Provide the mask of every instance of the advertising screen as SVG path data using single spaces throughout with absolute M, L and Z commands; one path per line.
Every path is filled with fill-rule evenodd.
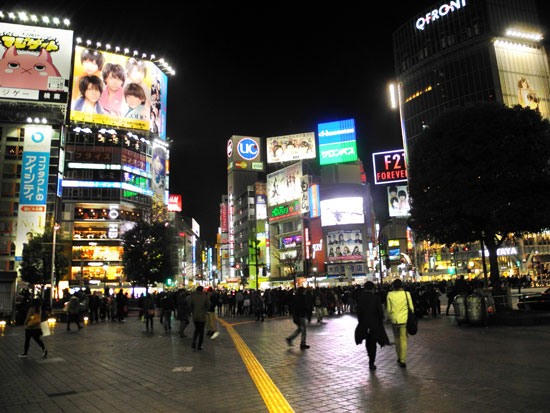
M 77 45 L 75 52 L 75 59 L 73 77 L 73 91 L 70 117 L 72 121 L 81 122 L 96 123 L 124 128 L 148 130 L 165 138 L 167 78 L 152 62 L 107 52 L 84 48 Z
M 338 261 L 363 260 L 363 239 L 361 230 L 340 230 L 338 231 L 328 231 L 326 240 L 327 238 L 328 261 L 331 262 Z
M 16 256 L 22 256 L 23 244 L 36 232 L 43 232 L 45 224 L 48 183 L 52 129 L 50 126 L 36 126 L 28 125 L 25 129 L 23 158 L 21 168 L 21 178 L 17 224 L 16 247 Z
M 363 197 L 348 197 L 346 198 L 338 198 L 326 200 L 321 200 L 321 222 L 323 227 L 328 226 L 354 224 L 364 224 L 363 201 Z
M 301 183 L 302 171 L 302 163 L 300 162 L 267 175 L 267 186 L 268 206 L 272 206 L 285 203 L 297 199 L 301 199 L 302 195 Z
M 169 196 L 169 201 L 167 206 L 167 210 L 171 212 L 181 212 L 182 210 L 182 199 L 181 195 L 171 194 Z
M 540 47 L 523 45 L 502 40 L 495 40 L 494 45 L 504 104 L 511 107 L 518 105 L 539 111 L 543 118 L 550 118 L 550 76 L 547 58 L 543 51 Z
M 4 23 L 0 23 L 0 99 L 10 99 L 39 101 L 66 104 L 68 97 L 68 89 L 71 70 L 71 60 L 73 48 L 73 31 Z
M 315 136 L 313 132 L 305 133 L 290 135 L 267 138 L 266 140 L 267 152 L 267 163 L 271 163 L 297 161 L 305 159 L 313 159 L 316 157 L 315 140 Z
M 404 185 L 400 186 L 389 186 L 387 190 L 388 190 L 388 199 L 389 217 L 405 217 L 409 216 L 410 212 L 410 207 L 409 202 L 408 191 L 407 186 Z
M 320 161 L 320 165 L 324 165 L 357 161 L 357 156 L 355 123 L 354 119 L 345 120 L 318 124 L 319 147 Z
M 407 169 L 405 159 L 405 154 L 403 149 L 398 150 L 374 153 L 372 153 L 374 173 L 374 181 L 375 185 L 404 182 L 407 182 Z

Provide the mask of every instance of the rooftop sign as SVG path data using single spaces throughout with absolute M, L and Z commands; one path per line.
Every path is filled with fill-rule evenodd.
M 450 1 L 449 4 L 446 3 L 428 13 L 424 16 L 417 19 L 416 24 L 416 28 L 419 30 L 424 30 L 425 26 L 429 24 L 433 21 L 437 20 L 444 17 L 451 12 L 466 6 L 466 0 L 457 0 L 455 1 Z

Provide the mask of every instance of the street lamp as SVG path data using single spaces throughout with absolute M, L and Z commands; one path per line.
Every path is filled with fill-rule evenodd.
M 55 261 L 56 239 L 56 234 L 60 227 L 56 222 L 53 227 L 53 232 L 52 253 L 52 259 L 50 283 L 51 286 L 50 291 L 50 311 L 53 311 L 53 295 L 54 283 Z

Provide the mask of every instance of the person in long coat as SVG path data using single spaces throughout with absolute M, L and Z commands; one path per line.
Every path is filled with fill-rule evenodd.
M 366 340 L 366 347 L 369 360 L 369 370 L 376 370 L 375 359 L 376 359 L 377 343 L 382 347 L 390 344 L 389 339 L 385 331 L 383 323 L 384 319 L 384 313 L 382 307 L 380 296 L 375 293 L 375 286 L 373 282 L 367 281 L 364 286 L 364 290 L 361 291 L 357 299 L 357 308 L 358 324 L 356 328 L 355 335 L 356 344 L 360 344 L 364 340 Z

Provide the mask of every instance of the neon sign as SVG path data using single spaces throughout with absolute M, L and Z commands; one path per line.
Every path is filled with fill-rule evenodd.
M 416 29 L 424 31 L 425 26 L 436 20 L 445 16 L 449 13 L 466 6 L 466 0 L 455 0 L 457 1 L 452 1 L 448 4 L 444 4 L 428 13 L 424 16 L 419 18 L 416 22 Z

